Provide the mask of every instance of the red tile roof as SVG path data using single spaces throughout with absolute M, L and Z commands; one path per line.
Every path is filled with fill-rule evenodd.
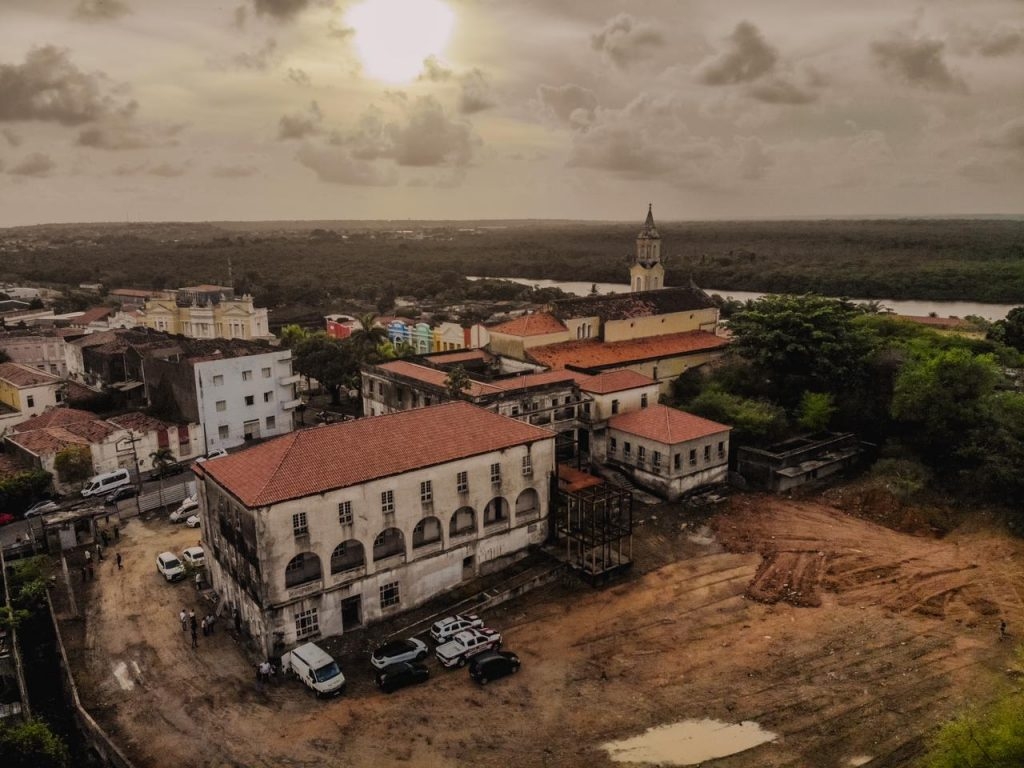
M 582 391 L 598 394 L 605 394 L 657 384 L 655 380 L 631 370 L 619 370 L 605 372 L 595 375 L 580 378 L 579 386 Z
M 25 432 L 55 426 L 63 426 L 70 423 L 94 421 L 98 418 L 95 414 L 87 411 L 70 408 L 52 408 L 42 414 L 22 422 L 10 429 L 14 432 Z
M 109 418 L 107 421 L 120 428 L 144 433 L 149 432 L 176 428 L 176 425 L 148 415 L 141 412 L 132 412 Z
M 567 465 L 563 464 L 559 464 L 557 470 L 559 485 L 559 489 L 568 492 L 572 492 L 595 486 L 601 485 L 605 482 L 600 478 Z
M 374 480 L 510 447 L 555 438 L 552 432 L 492 413 L 465 402 L 453 402 L 440 405 L 301 430 L 199 466 L 196 470 L 199 475 L 207 475 L 251 508 L 265 506 L 364 483 Z
M 522 337 L 567 332 L 566 326 L 550 313 L 542 312 L 537 312 L 522 316 L 506 322 L 488 328 L 488 332 Z
M 690 331 L 616 342 L 602 342 L 598 340 L 573 341 L 534 347 L 527 350 L 527 355 L 536 362 L 552 368 L 563 368 L 569 365 L 581 368 L 603 368 L 655 359 L 680 356 L 718 349 L 728 345 L 729 341 L 704 331 Z
M 55 383 L 59 381 L 59 377 L 35 368 L 18 363 L 6 362 L 0 364 L 0 378 L 18 387 L 28 387 Z
M 399 375 L 439 387 L 446 388 L 448 375 L 446 372 L 402 360 L 396 360 L 377 366 L 378 368 Z M 466 392 L 472 397 L 477 397 L 489 394 L 495 394 L 502 390 L 490 384 L 472 381 Z
M 492 381 L 490 384 L 504 391 L 540 386 L 557 383 L 571 383 L 577 380 L 578 374 L 568 371 L 556 370 L 532 374 L 528 374 Z
M 110 315 L 114 310 L 109 307 L 94 307 L 83 312 L 80 316 L 73 318 L 73 323 L 80 326 L 84 326 L 96 321 L 100 320 Z
M 731 427 L 664 405 L 658 404 L 640 410 L 615 416 L 608 421 L 609 428 L 652 440 L 667 445 L 672 445 L 729 431 Z
M 430 355 L 428 359 L 432 362 L 442 365 L 473 361 L 490 361 L 494 357 L 482 349 L 453 351 L 447 353 Z
M 72 445 L 85 446 L 89 445 L 89 440 L 73 433 L 62 427 L 52 427 L 24 433 L 18 433 L 7 437 L 9 441 L 20 446 L 36 455 L 52 455 Z

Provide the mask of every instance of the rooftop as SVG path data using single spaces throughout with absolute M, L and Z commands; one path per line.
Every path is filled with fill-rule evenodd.
M 658 404 L 636 411 L 611 417 L 607 425 L 611 428 L 667 445 L 672 445 L 729 431 L 731 427 L 664 405 Z
M 603 372 L 592 376 L 579 378 L 579 384 L 581 391 L 597 394 L 605 394 L 653 385 L 657 385 L 656 381 L 635 371 L 629 370 L 620 370 Z
M 526 353 L 533 361 L 551 368 L 564 368 L 570 366 L 583 369 L 598 369 L 657 359 L 684 355 L 719 349 L 728 345 L 728 340 L 704 331 L 691 331 L 616 342 L 603 342 L 595 339 L 565 342 L 530 348 Z
M 564 332 L 568 330 L 562 322 L 552 314 L 545 312 L 528 314 L 488 328 L 489 332 L 514 336 L 524 337 Z
M 44 413 L 22 422 L 11 428 L 12 432 L 24 432 L 51 427 L 64 426 L 72 423 L 93 421 L 97 419 L 96 413 L 70 408 L 52 408 Z
M 448 373 L 443 371 L 409 362 L 405 360 L 396 360 L 376 366 L 378 369 L 409 378 L 431 385 L 442 388 L 447 388 Z M 472 397 L 478 397 L 490 394 L 495 394 L 501 391 L 498 387 L 485 383 L 470 380 L 469 387 L 465 392 Z
M 5 381 L 19 388 L 37 386 L 56 383 L 60 381 L 59 377 L 29 366 L 17 363 L 7 362 L 0 364 L 0 379 Z
M 196 470 L 200 475 L 207 475 L 250 508 L 265 506 L 365 483 L 370 481 L 489 452 L 555 438 L 552 432 L 492 413 L 465 402 L 454 402 L 445 404 L 296 431 L 245 450 L 199 466 Z
M 85 311 L 73 321 L 77 325 L 84 326 L 103 319 L 112 314 L 114 310 L 109 307 L 94 307 Z
M 551 314 L 559 320 L 582 317 L 598 317 L 603 321 L 616 320 L 714 308 L 715 304 L 704 291 L 694 286 L 665 288 L 651 291 L 571 298 L 554 301 L 551 306 Z

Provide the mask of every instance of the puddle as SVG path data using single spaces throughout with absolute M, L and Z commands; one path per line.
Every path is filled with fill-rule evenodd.
M 628 739 L 603 744 L 601 748 L 607 751 L 611 760 L 618 762 L 638 762 L 682 766 L 696 765 L 702 762 L 739 753 L 776 739 L 778 735 L 762 729 L 757 723 L 749 721 L 733 724 L 708 719 L 682 721 L 678 723 L 648 729 L 644 734 Z
M 112 671 L 120 686 L 124 690 L 128 691 L 134 689 L 134 682 L 129 671 L 126 663 L 122 661 L 115 664 Z
M 849 766 L 856 767 L 865 765 L 873 760 L 873 757 L 869 756 L 856 756 L 848 759 L 847 763 Z

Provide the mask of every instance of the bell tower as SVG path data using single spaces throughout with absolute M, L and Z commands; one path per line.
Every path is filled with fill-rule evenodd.
M 631 292 L 637 292 L 660 289 L 664 287 L 664 268 L 660 255 L 661 238 L 655 226 L 651 204 L 649 208 L 643 227 L 636 240 L 636 252 L 630 267 L 630 276 Z

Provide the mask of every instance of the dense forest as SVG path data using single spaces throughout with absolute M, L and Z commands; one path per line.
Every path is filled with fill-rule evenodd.
M 255 294 L 258 305 L 274 307 L 297 303 L 326 310 L 352 299 L 374 303 L 398 294 L 451 304 L 466 299 L 466 274 L 624 283 L 640 220 L 631 224 L 546 221 L 426 222 L 311 222 L 51 225 L 0 230 L 0 280 L 65 285 L 96 281 L 110 287 L 160 288 L 199 283 L 231 284 L 238 290 Z M 850 220 L 754 222 L 659 222 L 669 286 L 690 280 L 720 289 L 899 299 L 968 300 L 999 303 L 1024 303 L 1024 219 L 973 219 L 969 220 Z

